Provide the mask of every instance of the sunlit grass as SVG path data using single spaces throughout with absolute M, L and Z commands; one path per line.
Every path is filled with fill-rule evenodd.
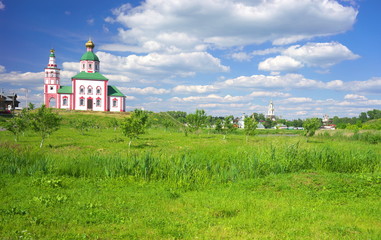
M 62 112 L 64 125 L 47 139 L 43 148 L 39 149 L 39 139 L 31 132 L 26 132 L 16 144 L 10 132 L 0 131 L 0 236 L 4 239 L 381 239 L 381 233 L 381 149 L 379 144 L 373 144 L 341 135 L 317 136 L 307 140 L 302 136 L 250 136 L 247 142 L 244 134 L 239 131 L 226 137 L 209 131 L 186 136 L 182 131 L 173 129 L 151 128 L 128 149 L 128 141 L 121 132 L 108 126 L 110 119 L 116 115 L 121 120 L 125 115 L 109 114 L 86 114 L 75 112 Z M 98 126 L 83 134 L 70 126 L 70 120 L 79 118 L 96 121 Z

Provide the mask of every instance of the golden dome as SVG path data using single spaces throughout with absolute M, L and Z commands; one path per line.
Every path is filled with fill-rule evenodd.
M 94 48 L 95 47 L 94 43 L 90 40 L 84 45 L 88 48 Z

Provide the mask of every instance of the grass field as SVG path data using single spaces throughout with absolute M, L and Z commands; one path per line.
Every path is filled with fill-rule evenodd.
M 121 119 L 127 115 L 97 113 L 61 112 L 63 123 L 60 129 L 47 139 L 43 148 L 39 148 L 39 138 L 31 132 L 26 132 L 16 144 L 10 132 L 0 131 L 0 239 L 381 239 L 381 148 L 379 143 L 372 144 L 346 132 L 321 133 L 307 141 L 305 137 L 275 134 L 252 136 L 247 141 L 243 133 L 239 131 L 226 137 L 209 131 L 185 136 L 183 132 L 173 129 L 151 128 L 128 149 L 128 140 L 122 135 L 120 130 L 107 127 L 111 118 Z M 83 134 L 70 126 L 70 121 L 78 118 L 94 120 L 93 128 Z

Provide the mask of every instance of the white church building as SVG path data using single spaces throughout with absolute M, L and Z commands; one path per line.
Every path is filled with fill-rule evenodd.
M 87 50 L 81 57 L 79 65 L 80 72 L 71 78 L 72 86 L 60 86 L 60 70 L 57 66 L 55 57 L 55 53 L 53 49 L 50 52 L 49 63 L 45 69 L 44 86 L 44 103 L 47 107 L 72 110 L 108 111 L 112 111 L 125 112 L 125 95 L 118 90 L 115 86 L 108 85 L 108 80 L 106 77 L 99 73 L 100 67 L 100 62 L 98 57 L 93 52 L 94 44 L 90 39 L 85 45 Z

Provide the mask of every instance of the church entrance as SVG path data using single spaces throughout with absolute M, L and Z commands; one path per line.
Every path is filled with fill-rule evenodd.
M 49 99 L 49 106 L 47 107 L 52 108 L 56 108 L 56 99 L 52 97 L 52 98 Z
M 92 98 L 88 98 L 87 101 L 87 110 L 92 110 L 93 108 L 93 99 Z

